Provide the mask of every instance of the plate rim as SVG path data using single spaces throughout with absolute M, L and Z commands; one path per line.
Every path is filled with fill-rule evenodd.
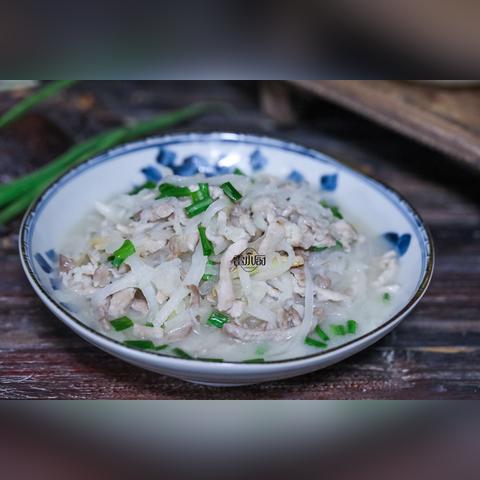
M 194 363 L 198 365 L 207 366 L 211 369 L 240 368 L 253 370 L 259 368 L 265 369 L 270 366 L 299 364 L 311 360 L 327 358 L 361 345 L 373 337 L 380 336 L 383 330 L 387 333 L 392 329 L 414 308 L 426 292 L 433 276 L 435 253 L 433 239 L 430 230 L 420 215 L 407 199 L 394 189 L 375 178 L 341 162 L 326 154 L 290 141 L 257 134 L 214 131 L 215 132 L 183 132 L 149 137 L 141 140 L 120 145 L 77 165 L 71 167 L 63 174 L 51 182 L 29 207 L 22 220 L 19 232 L 19 250 L 22 267 L 30 283 L 39 297 L 49 308 L 53 307 L 68 319 L 67 323 L 62 317 L 61 321 L 71 328 L 68 322 L 74 322 L 80 330 L 83 330 L 104 342 L 139 358 L 144 357 Z M 88 326 L 69 312 L 48 293 L 37 278 L 32 263 L 32 257 L 28 253 L 28 242 L 35 226 L 35 220 L 48 201 L 63 184 L 71 180 L 84 171 L 102 163 L 112 160 L 121 155 L 150 148 L 190 142 L 207 142 L 216 141 L 239 143 L 248 143 L 253 145 L 274 147 L 301 154 L 348 172 L 366 181 L 393 202 L 397 202 L 416 232 L 422 232 L 420 246 L 425 253 L 425 267 L 415 292 L 406 304 L 396 313 L 380 325 L 360 336 L 325 351 L 320 351 L 300 357 L 252 363 L 233 361 L 213 362 L 196 358 L 188 359 L 151 351 L 130 347 Z

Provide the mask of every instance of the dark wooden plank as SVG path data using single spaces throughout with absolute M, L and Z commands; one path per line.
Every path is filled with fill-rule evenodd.
M 418 307 L 395 331 L 367 350 L 333 367 L 297 378 L 240 388 L 219 389 L 189 384 L 133 367 L 102 352 L 80 339 L 48 312 L 38 299 L 24 277 L 16 250 L 18 221 L 9 226 L 0 238 L 2 269 L 0 276 L 0 398 L 114 398 L 205 399 L 240 398 L 244 399 L 339 398 L 478 398 L 480 381 L 480 205 L 478 179 L 469 172 L 453 167 L 449 159 L 342 109 L 298 92 L 292 92 L 293 104 L 301 118 L 300 123 L 281 130 L 258 109 L 255 85 L 248 83 L 198 82 L 140 82 L 87 82 L 74 88 L 50 107 L 37 113 L 62 130 L 66 138 L 80 139 L 127 118 L 140 118 L 202 98 L 224 99 L 236 105 L 239 114 L 226 118 L 211 114 L 181 129 L 246 131 L 282 137 L 325 151 L 395 187 L 413 203 L 431 227 L 437 249 L 437 264 L 431 287 Z M 0 138 L 0 172 L 15 173 L 33 168 L 32 151 L 18 147 L 18 157 L 2 156 L 2 132 Z M 82 112 L 75 105 L 85 96 L 95 98 L 90 108 Z M 36 162 L 46 162 L 55 152 L 48 150 Z
M 382 124 L 454 157 L 480 171 L 480 95 L 477 87 L 463 88 L 441 88 L 427 84 L 420 84 L 411 82 L 383 81 L 338 80 L 301 80 L 293 83 L 314 93 L 352 109 Z

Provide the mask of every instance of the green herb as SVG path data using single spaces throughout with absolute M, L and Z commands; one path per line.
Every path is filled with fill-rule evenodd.
M 336 240 L 336 249 L 338 250 L 342 250 L 344 248 L 342 243 L 340 241 Z
M 321 252 L 329 248 L 330 247 L 322 246 L 313 246 L 309 248 L 309 251 L 316 252 Z
M 0 225 L 4 224 L 24 212 L 28 207 L 43 191 L 50 183 L 66 172 L 71 167 L 97 155 L 117 145 L 145 136 L 161 129 L 168 128 L 210 110 L 216 105 L 212 104 L 200 103 L 166 114 L 129 126 L 102 133 L 73 146 L 48 165 L 9 183 L 0 186 L 0 207 L 5 207 L 0 213 Z
M 323 342 L 317 340 L 310 337 L 306 337 L 304 341 L 305 344 L 311 346 L 318 348 L 327 348 L 327 344 Z
M 132 242 L 127 239 L 120 248 L 115 251 L 108 259 L 114 267 L 119 268 L 125 260 L 136 252 L 135 248 Z
M 262 345 L 258 347 L 255 352 L 258 355 L 264 355 L 268 349 L 267 345 Z
M 201 243 L 204 256 L 210 256 L 214 251 L 213 245 L 211 241 L 207 238 L 206 233 L 206 227 L 199 225 L 198 228 L 199 235 Z
M 340 211 L 338 207 L 330 205 L 327 201 L 323 200 L 319 203 L 325 208 L 330 209 L 331 213 L 332 211 L 333 216 L 339 219 L 343 219 L 343 216 Z
M 213 358 L 201 357 L 197 357 L 196 359 L 209 362 L 222 363 L 224 360 L 220 358 Z
M 209 266 L 215 266 L 215 264 L 213 261 L 209 260 L 207 260 L 207 265 L 205 271 L 205 272 L 202 277 L 202 280 L 207 281 L 216 276 L 216 274 L 207 272 Z
M 151 181 L 148 181 L 143 184 L 139 186 L 136 187 L 129 192 L 129 195 L 135 195 L 139 193 L 141 191 L 145 189 L 151 189 L 149 190 L 155 189 L 157 184 L 155 182 Z
M 144 324 L 146 325 L 144 326 L 149 327 L 154 327 L 154 324 L 152 322 L 148 322 Z
M 193 359 L 193 357 L 186 352 L 180 348 L 177 347 L 172 350 L 178 357 L 185 359 Z
M 191 218 L 203 212 L 208 209 L 208 208 L 212 202 L 212 198 L 205 198 L 197 202 L 195 202 L 188 206 L 184 209 L 186 214 L 189 218 Z
M 178 198 L 183 197 L 188 197 L 192 194 L 188 187 L 182 187 L 167 183 L 159 184 L 159 195 L 155 198 L 158 199 L 169 197 L 174 197 Z
M 252 364 L 257 363 L 263 363 L 265 362 L 264 358 L 251 358 L 253 359 L 248 359 L 243 361 L 242 363 Z
M 227 182 L 220 185 L 221 189 L 223 190 L 225 194 L 232 202 L 236 202 L 240 200 L 242 197 L 241 193 L 230 183 L 232 182 Z
M 117 319 L 110 321 L 111 324 L 116 331 L 121 331 L 130 328 L 134 325 L 134 322 L 129 318 L 125 316 L 124 316 Z
M 235 175 L 239 175 L 246 176 L 246 175 L 241 169 L 237 167 L 237 168 L 234 169 L 233 172 Z
M 325 341 L 329 341 L 330 339 L 326 333 L 324 332 L 318 324 L 315 328 L 315 331 L 320 338 Z
M 163 345 L 154 346 L 154 350 L 159 351 L 166 349 L 169 346 L 166 344 L 161 344 Z
M 350 334 L 355 334 L 357 330 L 357 322 L 354 320 L 348 320 L 347 323 L 347 332 Z
M 223 328 L 223 327 L 230 319 L 228 315 L 216 311 L 211 314 L 207 320 L 207 323 L 212 326 L 218 328 Z
M 201 183 L 199 184 L 199 188 L 198 190 L 191 193 L 191 195 L 193 203 L 197 202 L 206 198 L 211 198 L 209 190 L 209 185 L 206 183 Z
M 332 331 L 334 335 L 340 336 L 344 336 L 346 335 L 347 331 L 344 325 L 330 325 Z
M 155 349 L 155 346 L 152 341 L 148 340 L 125 340 L 124 343 L 127 346 L 139 349 Z
M 10 124 L 21 117 L 34 107 L 43 101 L 47 98 L 72 85 L 76 81 L 68 80 L 60 80 L 51 82 L 42 87 L 31 95 L 20 101 L 13 107 L 1 116 L 0 117 L 0 129 Z
M 391 296 L 390 293 L 386 292 L 383 295 L 383 301 L 387 303 L 388 302 L 391 300 Z

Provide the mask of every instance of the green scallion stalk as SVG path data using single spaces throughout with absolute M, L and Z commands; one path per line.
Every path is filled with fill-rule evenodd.
M 229 322 L 230 318 L 229 316 L 220 312 L 213 312 L 209 317 L 207 320 L 207 324 L 211 325 L 213 327 L 219 328 L 223 328 L 224 325 Z
M 156 183 L 152 181 L 148 181 L 143 184 L 139 186 L 136 187 L 129 192 L 129 195 L 135 195 L 139 193 L 141 191 L 145 189 L 149 189 L 152 190 L 156 188 Z
M 193 359 L 193 357 L 189 354 L 180 348 L 176 347 L 178 348 L 175 348 L 171 351 L 174 353 L 179 357 L 185 359 Z
M 228 198 L 234 203 L 240 200 L 242 197 L 241 193 L 230 183 L 232 182 L 228 182 L 221 184 L 220 187 Z
M 348 320 L 347 322 L 347 326 L 346 326 L 348 334 L 355 334 L 357 330 L 357 322 L 354 320 Z
M 206 229 L 203 225 L 199 225 L 198 228 L 199 236 L 201 243 L 204 256 L 209 256 L 213 254 L 214 250 L 212 242 L 207 238 L 206 233 Z
M 8 205 L 0 214 L 0 224 L 4 224 L 25 211 L 32 202 L 50 183 L 63 174 L 71 167 L 120 144 L 153 133 L 158 130 L 170 127 L 213 109 L 214 104 L 199 103 L 190 106 L 128 127 L 124 127 L 97 135 L 72 147 L 48 165 L 32 173 L 4 185 L 0 185 L 0 207 Z
M 9 110 L 0 116 L 0 129 L 12 123 L 24 115 L 34 107 L 49 97 L 72 85 L 76 81 L 70 80 L 60 80 L 51 82 L 43 86 L 34 93 L 18 102 L 18 103 Z
M 327 348 L 328 345 L 325 343 L 317 340 L 310 337 L 306 337 L 304 341 L 305 344 L 316 348 Z
M 252 364 L 259 363 L 265 363 L 265 362 L 264 358 L 251 358 L 253 359 L 248 359 L 243 361 L 242 363 Z
M 346 335 L 347 331 L 344 325 L 330 325 L 332 331 L 334 335 L 340 336 L 344 336 Z
M 336 244 L 335 248 L 338 250 L 342 250 L 344 248 L 342 243 L 340 241 L 336 240 Z
M 184 210 L 186 214 L 189 218 L 193 218 L 193 217 L 202 213 L 206 210 L 207 210 L 211 203 L 212 203 L 212 199 L 210 198 L 204 198 L 204 199 L 197 202 L 193 203 L 185 208 Z
M 134 244 L 130 240 L 126 239 L 120 248 L 113 252 L 113 253 L 108 259 L 114 267 L 119 268 L 127 258 L 134 254 L 136 251 Z
M 198 357 L 195 359 L 204 361 L 209 362 L 221 363 L 225 361 L 224 360 L 220 358 L 214 358 L 202 357 Z
M 111 321 L 110 322 L 110 323 L 115 330 L 118 331 L 122 331 L 132 327 L 134 323 L 131 319 L 126 316 L 124 316 Z
M 318 336 L 324 341 L 326 341 L 326 342 L 330 340 L 329 336 L 324 332 L 318 324 L 315 328 L 315 331 Z
M 391 296 L 390 293 L 386 292 L 384 293 L 382 298 L 385 303 L 387 303 L 391 300 Z
M 246 174 L 239 168 L 235 168 L 233 171 L 233 172 L 235 175 L 239 175 L 246 176 Z
M 146 328 L 147 327 L 152 327 L 153 329 L 154 325 L 152 322 L 149 322 L 145 323 Z
M 160 194 L 156 198 L 158 199 L 170 197 L 174 197 L 178 198 L 185 197 L 190 197 L 191 193 L 190 189 L 187 187 L 182 187 L 167 183 L 159 184 L 159 190 Z

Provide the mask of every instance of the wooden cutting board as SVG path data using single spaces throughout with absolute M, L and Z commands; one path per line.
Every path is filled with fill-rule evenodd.
M 300 80 L 291 82 L 304 89 L 359 113 L 383 125 L 415 139 L 458 160 L 480 172 L 480 89 L 474 85 L 454 88 L 406 81 L 348 80 Z

